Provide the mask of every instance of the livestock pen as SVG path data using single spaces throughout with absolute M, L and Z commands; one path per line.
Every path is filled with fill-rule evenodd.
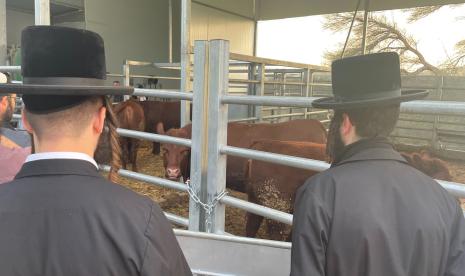
M 247 107 L 248 117 L 235 119 L 252 121 L 275 120 L 280 118 L 303 116 L 308 117 L 321 115 L 323 121 L 327 111 L 311 110 L 311 102 L 317 98 L 312 93 L 315 85 L 313 73 L 328 70 L 324 68 L 312 68 L 307 65 L 297 64 L 287 64 L 299 69 L 297 73 L 289 70 L 275 69 L 265 72 L 265 64 L 272 65 L 275 61 L 230 52 L 228 42 L 224 40 L 204 41 L 196 41 L 194 46 L 193 91 L 189 88 L 191 79 L 190 66 L 191 51 L 188 40 L 183 43 L 181 67 L 181 90 L 157 89 L 135 89 L 135 95 L 193 102 L 193 135 L 191 140 L 169 137 L 161 135 L 118 128 L 119 135 L 126 137 L 166 143 L 170 143 L 191 147 L 191 178 L 188 185 L 154 176 L 121 169 L 118 173 L 124 177 L 179 191 L 189 195 L 189 216 L 185 217 L 165 212 L 168 219 L 173 223 L 181 226 L 188 227 L 189 231 L 174 229 L 184 252 L 194 272 L 200 275 L 285 275 L 289 273 L 290 251 L 290 243 L 233 236 L 225 232 L 225 212 L 226 206 L 237 208 L 288 224 L 292 224 L 292 215 L 245 201 L 227 194 L 225 176 L 227 155 L 266 161 L 293 167 L 323 171 L 330 165 L 320 161 L 232 147 L 226 144 L 228 111 L 230 105 L 242 105 Z M 465 116 L 465 102 L 416 101 L 402 104 L 402 112 L 409 114 L 446 115 Z M 437 181 L 455 196 L 465 198 L 465 185 L 460 183 Z M 131 62 L 125 62 L 126 67 L 123 74 L 117 74 L 113 77 L 125 77 L 125 83 L 129 84 L 129 66 L 138 66 Z M 38 9 L 36 17 L 39 23 L 47 24 L 45 9 Z M 247 96 L 229 93 L 231 86 L 235 89 L 247 89 Z M 20 67 L 0 66 L 0 71 L 20 72 Z M 238 67 L 247 66 L 246 78 L 237 78 L 238 74 L 245 74 Z M 276 86 L 275 92 L 268 94 L 265 90 L 266 85 Z M 300 87 L 296 91 L 282 90 L 283 85 Z M 109 167 L 101 164 L 102 171 L 108 171 Z M 160 76 L 134 75 L 143 78 Z M 330 89 L 329 84 L 320 85 Z M 36 0 L 38 4 L 48 2 Z M 184 5 L 191 1 L 182 1 Z M 284 113 L 290 108 L 289 113 Z
M 188 227 L 189 231 L 175 230 L 188 259 L 194 270 L 204 275 L 226 275 L 210 273 L 216 271 L 251 275 L 258 271 L 231 265 L 233 263 L 248 260 L 259 251 L 268 253 L 258 258 L 257 264 L 263 256 L 275 261 L 276 267 L 268 263 L 271 275 L 281 275 L 286 273 L 289 261 L 290 243 L 253 239 L 231 236 L 224 231 L 226 206 L 237 208 L 288 224 L 292 224 L 292 215 L 235 198 L 226 194 L 226 156 L 229 155 L 265 161 L 293 167 L 321 171 L 327 169 L 329 165 L 321 161 L 300 158 L 227 146 L 226 139 L 228 116 L 228 104 L 235 104 L 304 108 L 309 108 L 315 97 L 252 96 L 228 95 L 230 59 L 229 42 L 222 40 L 196 41 L 194 49 L 194 92 L 156 89 L 135 89 L 134 95 L 181 100 L 193 102 L 193 135 L 191 140 L 176 138 L 155 134 L 123 129 L 117 129 L 120 135 L 126 137 L 181 145 L 192 148 L 191 161 L 191 177 L 189 185 L 122 169 L 118 172 L 121 176 L 189 193 L 189 218 L 166 213 L 167 218 L 175 224 Z M 465 115 L 465 102 L 416 101 L 402 104 L 401 109 L 406 113 L 445 115 Z M 465 188 L 464 184 L 442 181 L 437 181 L 454 196 L 465 197 Z M 236 248 L 239 260 L 231 260 L 227 258 L 229 250 L 225 245 Z M 198 256 L 206 248 L 218 250 L 214 257 Z M 218 270 L 218 263 L 222 263 L 225 270 Z M 107 171 L 110 167 L 102 165 L 102 170 Z M 228 261 L 231 267 L 221 262 L 221 255 L 223 262 Z M 1 67 L 0 70 L 9 70 L 9 67 Z M 210 257 L 216 261 L 207 262 Z M 206 232 L 211 234 L 202 234 L 198 232 Z M 257 260 L 257 255 L 252 257 Z

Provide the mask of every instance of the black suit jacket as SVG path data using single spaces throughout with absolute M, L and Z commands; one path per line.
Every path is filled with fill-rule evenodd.
M 0 186 L 0 275 L 25 275 L 29 276 L 42 275 L 65 275 L 69 276 L 108 275 L 192 275 L 174 235 L 171 227 L 158 205 L 149 199 L 104 179 L 93 165 L 87 161 L 53 159 L 55 160 L 42 160 L 25 163 L 14 181 Z
M 298 190 L 294 214 L 291 276 L 305 275 L 384 276 L 409 276 L 413 275 L 460 276 L 465 275 L 465 220 L 458 202 L 434 180 L 412 167 L 387 143 L 363 140 L 349 147 L 340 161 L 330 169 L 311 178 Z

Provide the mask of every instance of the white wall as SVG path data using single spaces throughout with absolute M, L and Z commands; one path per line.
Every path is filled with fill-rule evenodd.
M 230 51 L 233 52 L 242 54 L 253 55 L 254 43 L 254 21 L 240 16 L 228 13 L 200 4 L 192 3 L 192 8 L 191 37 L 191 41 L 198 40 L 225 39 L 230 41 Z
M 29 13 L 25 13 L 7 9 L 6 12 L 7 24 L 6 22 L 7 32 L 7 44 L 10 45 L 15 44 L 20 46 L 21 38 L 21 31 L 26 27 L 34 24 L 34 15 Z
M 107 71 L 121 73 L 122 71 L 121 67 L 125 59 L 147 61 L 168 62 L 168 0 L 162 0 L 85 0 L 85 7 L 86 28 L 98 33 L 104 38 L 107 58 Z

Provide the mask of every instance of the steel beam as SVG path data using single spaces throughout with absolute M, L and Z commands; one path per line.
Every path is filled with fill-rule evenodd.
M 7 38 L 6 33 L 7 35 L 6 26 L 6 0 L 0 0 L 0 65 L 4 65 L 6 64 L 7 54 Z
M 207 80 L 209 71 L 208 64 L 209 43 L 206 41 L 196 41 L 194 48 L 194 68 L 196 75 L 194 82 L 194 96 L 196 100 L 193 103 L 192 133 L 197 134 L 192 136 L 192 140 L 193 150 L 191 152 L 191 177 L 190 181 L 192 192 L 197 197 L 202 198 L 201 193 L 201 187 L 206 187 L 207 175 L 207 143 L 206 141 L 208 133 L 208 93 L 209 93 Z M 199 231 L 204 230 L 205 213 L 200 204 L 194 201 L 191 194 L 189 201 L 189 230 L 194 231 Z
M 226 156 L 220 153 L 220 148 L 227 144 L 228 106 L 221 102 L 221 97 L 228 93 L 229 53 L 229 41 L 223 40 L 212 40 L 209 47 L 208 96 L 208 143 L 208 159 L 207 186 L 202 188 L 206 194 L 206 202 L 213 205 L 212 213 L 206 218 L 208 221 L 206 227 L 207 232 L 213 232 L 224 231 L 225 221 L 225 206 L 222 204 L 214 204 L 220 195 L 224 193 L 226 189 Z
M 191 90 L 190 69 L 190 55 L 191 43 L 190 39 L 191 13 L 191 0 L 181 0 L 181 44 L 180 48 L 181 70 L 181 83 L 180 85 L 181 91 L 186 92 Z M 190 112 L 190 105 L 185 102 L 181 102 L 181 126 L 183 126 L 189 122 L 190 120 L 189 116 Z
M 35 10 L 34 8 L 35 14 L 35 25 L 50 25 L 50 0 L 34 0 L 34 4 Z

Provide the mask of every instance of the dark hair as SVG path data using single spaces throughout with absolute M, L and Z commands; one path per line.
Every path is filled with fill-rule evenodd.
M 400 105 L 390 105 L 388 106 L 382 106 L 342 110 L 335 110 L 334 116 L 333 120 L 337 120 L 342 121 L 342 114 L 347 114 L 351 122 L 356 128 L 356 134 L 362 138 L 388 137 L 394 129 L 399 117 L 400 109 Z
M 328 137 L 326 151 L 332 162 L 337 162 L 338 156 L 343 150 L 344 146 L 340 136 L 339 131 L 343 118 L 343 114 L 347 114 L 352 124 L 355 126 L 356 134 L 362 138 L 388 137 L 393 130 L 399 117 L 400 105 L 392 105 L 388 106 L 384 106 L 364 108 L 340 110 L 335 110 L 329 126 Z

